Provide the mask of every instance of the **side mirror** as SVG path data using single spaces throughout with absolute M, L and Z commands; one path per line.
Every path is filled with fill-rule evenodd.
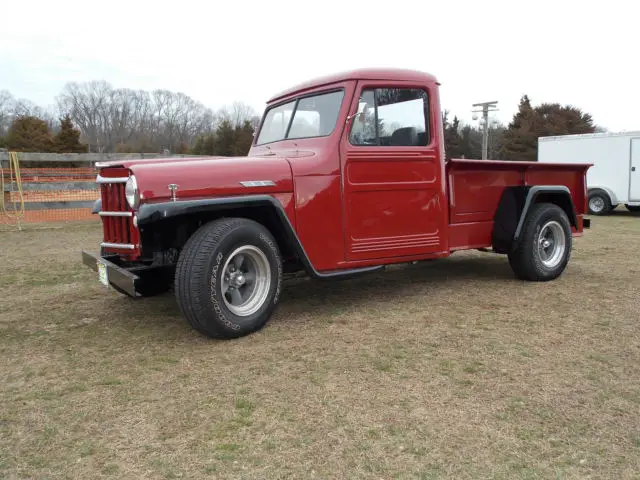
M 361 112 L 357 112 L 353 114 L 348 116 L 346 120 L 348 124 L 351 120 L 357 117 L 363 113 Z
M 346 120 L 346 126 L 347 134 L 349 134 L 351 130 L 351 128 L 353 124 L 353 120 L 362 114 L 364 112 L 357 112 L 353 114 L 348 116 Z

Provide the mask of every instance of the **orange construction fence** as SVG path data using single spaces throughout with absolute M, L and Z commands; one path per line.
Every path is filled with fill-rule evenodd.
M 97 220 L 97 216 L 91 214 L 91 208 L 100 195 L 99 188 L 95 181 L 97 170 L 93 168 L 20 168 L 18 174 L 10 168 L 2 167 L 2 202 L 0 202 L 0 225 L 11 226 L 18 226 L 23 223 L 58 222 L 65 222 L 83 220 Z

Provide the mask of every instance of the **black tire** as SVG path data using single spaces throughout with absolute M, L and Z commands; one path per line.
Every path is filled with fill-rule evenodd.
M 588 197 L 589 214 L 601 216 L 610 214 L 613 209 L 613 205 L 609 196 L 604 190 L 597 189 L 589 192 Z M 596 205 L 601 205 L 601 208 L 595 208 Z
M 259 330 L 267 323 L 277 305 L 281 291 L 283 274 L 281 255 L 274 237 L 264 226 L 252 220 L 241 218 L 232 218 L 213 221 L 202 226 L 187 241 L 178 259 L 175 278 L 175 294 L 180 311 L 191 326 L 204 335 L 215 338 L 227 339 L 240 337 Z M 235 250 L 244 246 L 258 251 L 267 259 L 268 271 L 264 278 L 270 278 L 266 295 L 255 312 L 239 316 L 231 311 L 222 294 L 224 267 Z
M 560 276 L 566 267 L 570 258 L 572 246 L 572 235 L 570 222 L 565 212 L 557 205 L 550 203 L 540 203 L 532 206 L 526 218 L 518 243 L 508 255 L 510 265 L 516 276 L 521 280 L 536 281 L 547 281 L 552 280 Z M 543 228 L 549 225 L 549 222 L 556 222 L 549 227 L 560 229 L 562 233 L 556 232 L 564 241 L 564 250 L 554 265 L 548 266 L 543 263 L 542 253 L 539 247 L 539 238 Z M 556 228 L 559 223 L 560 228 Z
M 625 204 L 626 209 L 631 212 L 640 212 L 640 205 L 633 205 Z

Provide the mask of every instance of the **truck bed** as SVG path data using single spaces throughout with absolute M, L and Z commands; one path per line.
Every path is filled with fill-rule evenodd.
M 449 238 L 450 250 L 487 247 L 491 245 L 491 235 L 494 214 L 505 187 L 514 186 L 541 185 L 566 186 L 570 190 L 578 219 L 578 228 L 574 230 L 574 236 L 582 235 L 583 216 L 587 210 L 586 173 L 591 164 L 563 163 L 552 164 L 533 162 L 453 159 L 446 164 L 446 185 L 449 201 Z

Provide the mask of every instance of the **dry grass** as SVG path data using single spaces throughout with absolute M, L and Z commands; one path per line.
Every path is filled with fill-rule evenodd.
M 101 232 L 92 225 L 1 234 L 0 316 L 0 477 L 9 478 L 489 478 L 636 478 L 640 469 L 640 218 L 620 212 L 609 218 L 595 218 L 593 228 L 577 241 L 569 268 L 559 280 L 544 285 L 515 281 L 504 257 L 474 252 L 339 283 L 298 282 L 289 284 L 277 314 L 263 331 L 236 341 L 220 342 L 202 338 L 181 320 L 172 296 L 134 301 L 104 290 L 80 260 L 81 248 L 95 249 Z

